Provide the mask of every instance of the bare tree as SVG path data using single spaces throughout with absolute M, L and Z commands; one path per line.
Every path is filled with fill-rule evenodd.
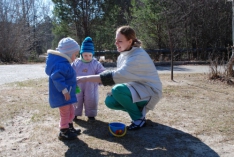
M 233 77 L 234 75 L 233 67 L 234 63 L 234 3 L 232 0 L 232 9 L 233 7 L 232 14 L 232 37 L 233 43 L 232 50 L 232 54 L 228 62 L 227 67 L 228 76 L 229 76 Z
M 44 22 L 44 17 L 46 14 L 46 10 L 47 6 L 42 3 L 35 0 L 2 0 L 0 4 L 0 42 L 1 42 L 0 47 L 0 60 L 6 62 L 19 62 L 23 60 L 30 54 L 36 53 L 36 48 L 38 43 L 38 39 L 40 39 L 41 33 L 40 36 L 37 32 L 37 25 Z

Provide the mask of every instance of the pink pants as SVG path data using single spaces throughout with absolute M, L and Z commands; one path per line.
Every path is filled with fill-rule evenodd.
M 60 129 L 69 128 L 69 123 L 73 123 L 72 122 L 74 118 L 74 107 L 71 103 L 71 105 L 64 105 L 66 106 L 59 107 L 60 117 L 60 126 L 59 124 Z

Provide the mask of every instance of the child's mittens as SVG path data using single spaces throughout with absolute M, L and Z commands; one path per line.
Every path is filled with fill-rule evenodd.
M 80 86 L 76 86 L 76 94 L 80 93 L 81 91 L 82 90 L 78 87 Z

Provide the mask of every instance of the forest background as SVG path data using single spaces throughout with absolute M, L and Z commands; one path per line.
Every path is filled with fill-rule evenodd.
M 24 62 L 25 60 L 36 59 L 40 55 L 46 53 L 46 49 L 54 49 L 61 38 L 69 36 L 77 40 L 80 45 L 86 36 L 91 36 L 95 44 L 95 48 L 96 52 L 100 52 L 111 51 L 116 49 L 114 44 L 116 28 L 123 25 L 130 25 L 137 31 L 137 38 L 143 41 L 143 47 L 147 50 L 160 50 L 160 53 L 181 50 L 185 54 L 181 60 L 208 60 L 213 52 L 221 54 L 222 58 L 227 61 L 231 57 L 231 53 L 228 48 L 232 43 L 232 3 L 225 0 L 220 1 L 214 0 L 141 0 L 56 0 L 48 1 L 30 0 L 1 0 L 0 5 L 0 62 Z M 155 57 L 155 61 L 160 60 L 160 57 Z M 193 51 L 192 57 L 188 52 Z

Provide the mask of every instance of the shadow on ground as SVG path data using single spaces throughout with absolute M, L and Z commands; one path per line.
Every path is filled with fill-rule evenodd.
M 64 141 L 64 144 L 68 146 L 68 150 L 65 154 L 66 157 L 81 156 L 96 156 L 94 157 L 103 156 L 130 156 L 134 157 L 143 156 L 154 156 L 181 157 L 185 157 L 189 156 L 191 157 L 196 156 L 203 157 L 220 157 L 217 153 L 204 143 L 197 138 L 189 134 L 165 125 L 160 124 L 147 120 L 147 126 L 137 131 L 128 131 L 126 135 L 120 138 L 111 136 L 108 130 L 108 123 L 97 120 L 91 124 L 89 122 L 81 120 L 77 120 L 76 123 L 86 129 L 82 134 L 87 134 L 88 136 L 92 136 L 101 140 L 101 142 L 106 141 L 120 144 L 127 150 L 131 153 L 127 154 L 116 154 L 114 149 L 111 153 L 101 149 L 94 149 L 89 147 L 88 144 L 83 141 L 78 139 L 73 141 Z

